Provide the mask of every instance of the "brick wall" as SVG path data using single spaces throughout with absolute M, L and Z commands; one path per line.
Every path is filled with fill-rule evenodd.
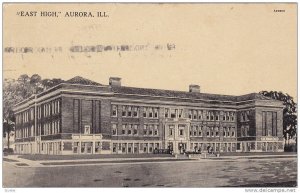
M 261 137 L 263 134 L 263 120 L 262 115 L 263 117 L 263 112 L 266 112 L 267 114 L 267 131 L 271 133 L 272 133 L 272 116 L 271 112 L 275 112 L 277 114 L 276 119 L 277 117 L 277 123 L 276 121 L 277 127 L 277 135 L 278 137 L 282 137 L 283 135 L 283 109 L 267 107 L 257 107 L 256 110 L 256 135 L 257 137 Z
M 79 105 L 79 100 L 73 100 L 73 98 L 66 97 L 62 97 L 61 111 L 62 121 L 62 133 L 78 133 L 79 129 L 79 113 L 78 109 Z
M 110 121 L 111 113 L 111 100 L 109 99 L 102 99 L 101 102 L 101 127 L 100 125 L 101 130 L 100 132 L 102 133 L 104 138 L 110 138 L 111 136 L 111 125 Z
M 100 112 L 101 106 L 101 101 L 99 100 L 87 100 L 80 98 L 67 97 L 63 97 L 62 104 L 62 125 L 63 133 L 84 133 L 84 128 L 87 124 L 88 125 L 90 126 L 90 133 L 100 133 L 101 131 L 101 110 Z

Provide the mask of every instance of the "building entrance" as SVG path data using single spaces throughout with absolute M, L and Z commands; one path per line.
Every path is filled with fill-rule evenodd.
M 81 145 L 81 153 L 84 154 L 91 154 L 92 152 L 92 142 L 82 142 Z
M 187 148 L 186 143 L 178 143 L 178 150 L 180 154 L 182 154 L 186 152 L 186 146 Z

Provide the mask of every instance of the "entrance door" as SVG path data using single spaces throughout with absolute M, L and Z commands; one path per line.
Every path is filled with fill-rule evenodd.
M 81 145 L 81 153 L 86 154 L 91 154 L 92 152 L 92 142 L 82 142 Z
M 173 152 L 173 142 L 169 142 L 168 145 L 168 150 L 171 152 Z
M 178 149 L 180 154 L 181 154 L 185 153 L 186 149 L 186 143 L 178 143 Z
M 250 152 L 250 143 L 246 142 L 244 143 L 242 143 L 242 148 L 243 152 Z

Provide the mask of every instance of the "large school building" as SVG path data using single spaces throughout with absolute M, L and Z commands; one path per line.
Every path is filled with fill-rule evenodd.
M 220 95 L 201 93 L 199 85 L 189 85 L 189 92 L 128 87 L 122 86 L 120 78 L 113 77 L 109 78 L 109 85 L 103 85 L 81 77 L 75 77 L 39 94 L 33 96 L 17 104 L 14 109 L 16 118 L 15 152 L 22 154 L 133 154 L 152 153 L 157 150 L 168 149 L 175 153 L 212 151 L 217 152 L 274 152 L 283 151 L 284 144 L 283 133 L 283 103 L 255 93 L 239 96 Z

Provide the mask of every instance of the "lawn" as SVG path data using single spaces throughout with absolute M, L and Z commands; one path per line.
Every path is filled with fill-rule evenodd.
M 175 157 L 169 154 L 97 154 L 93 154 L 69 155 L 42 155 L 38 154 L 36 155 L 21 155 L 18 157 L 22 158 L 35 161 L 37 160 L 41 161 L 42 160 L 69 160 L 88 159 L 92 159 L 111 158 L 159 158 L 163 157 L 168 158 Z

